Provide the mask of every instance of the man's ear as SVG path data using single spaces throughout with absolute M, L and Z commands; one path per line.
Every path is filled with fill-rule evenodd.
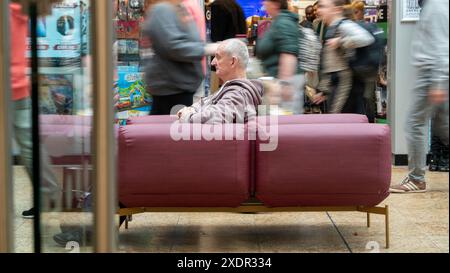
M 231 65 L 234 67 L 238 64 L 238 59 L 237 58 L 233 56 L 232 59 Z

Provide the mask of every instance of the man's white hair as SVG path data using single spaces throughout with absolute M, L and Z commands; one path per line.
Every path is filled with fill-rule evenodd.
M 243 69 L 246 69 L 249 63 L 249 54 L 248 49 L 245 43 L 238 39 L 232 38 L 234 39 L 229 39 L 222 42 L 221 46 L 224 52 L 230 56 L 232 57 L 236 57 L 238 60 L 240 64 Z

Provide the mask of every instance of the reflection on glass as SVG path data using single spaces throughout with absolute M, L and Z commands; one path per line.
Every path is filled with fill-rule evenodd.
M 60 3 L 53 5 L 52 14 L 40 20 L 45 20 L 46 36 L 38 39 L 38 44 L 43 46 L 38 52 L 39 60 L 39 94 L 41 146 L 43 157 L 41 163 L 42 237 L 43 252 L 92 252 L 93 217 L 92 213 L 91 152 L 92 114 L 91 94 L 90 53 L 88 44 L 89 26 L 89 1 L 71 0 L 65 0 Z M 51 167 L 47 173 L 45 158 L 47 152 Z M 57 183 L 51 183 L 54 178 Z
M 37 26 L 39 73 L 38 77 L 39 85 L 40 138 L 41 166 L 40 190 L 41 194 L 41 239 L 43 252 L 91 252 L 93 223 L 92 210 L 91 152 L 92 110 L 91 84 L 92 78 L 90 71 L 89 23 L 90 1 L 64 0 L 52 6 L 50 15 L 39 17 Z M 32 176 L 32 155 L 30 85 L 28 77 L 31 73 L 29 58 L 31 57 L 29 23 L 26 9 L 22 10 L 21 5 L 15 3 L 10 5 L 12 41 L 12 63 L 11 67 L 13 94 L 15 112 L 14 116 L 15 154 L 20 160 L 20 165 L 15 168 L 14 179 L 15 208 L 16 252 L 33 252 L 33 220 L 37 210 L 33 208 L 32 186 L 30 180 Z

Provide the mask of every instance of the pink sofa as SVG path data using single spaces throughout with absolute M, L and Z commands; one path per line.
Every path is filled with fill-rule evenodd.
M 390 133 L 389 126 L 368 124 L 366 117 L 355 115 L 324 115 L 306 116 L 279 117 L 278 124 L 264 127 L 276 126 L 278 134 L 278 148 L 271 152 L 258 151 L 258 147 L 265 142 L 259 140 L 260 132 L 257 139 L 210 141 L 204 140 L 174 141 L 169 133 L 173 125 L 171 117 L 147 117 L 130 120 L 130 125 L 119 128 L 119 199 L 127 207 L 238 207 L 251 197 L 255 197 L 268 207 L 291 206 L 374 206 L 382 202 L 388 195 L 391 174 Z M 219 126 L 224 128 L 236 125 L 202 125 L 203 130 L 210 131 Z M 267 125 L 267 121 L 261 118 L 260 122 Z M 248 127 L 244 135 L 248 136 Z
M 278 117 L 275 124 L 267 117 L 258 118 L 259 129 L 256 134 L 256 139 L 247 138 L 243 141 L 236 137 L 231 140 L 208 141 L 204 139 L 195 140 L 192 132 L 188 136 L 191 140 L 174 140 L 169 132 L 182 128 L 192 130 L 194 125 L 174 125 L 176 118 L 167 116 L 163 117 L 153 116 L 129 119 L 128 125 L 119 129 L 119 199 L 123 206 L 119 211 L 120 216 L 129 216 L 137 213 L 152 212 L 198 211 L 255 212 L 301 211 L 358 211 L 367 213 L 367 225 L 370 226 L 370 213 L 385 215 L 386 231 L 386 247 L 389 248 L 389 208 L 377 206 L 388 196 L 391 177 L 390 130 L 387 125 L 369 124 L 365 116 L 350 115 L 310 115 Z M 277 147 L 271 151 L 260 151 L 270 134 L 277 135 Z M 224 130 L 231 125 L 200 125 L 204 131 Z M 253 127 L 248 124 L 244 129 L 244 135 L 248 136 Z
M 256 133 L 251 125 L 186 125 L 175 124 L 175 116 L 152 116 L 129 119 L 127 126 L 118 128 L 118 195 L 121 208 L 117 214 L 121 216 L 130 216 L 137 213 L 149 212 L 196 211 L 257 212 L 296 211 L 358 211 L 367 213 L 367 221 L 370 226 L 370 213 L 381 214 L 386 217 L 386 246 L 389 247 L 389 208 L 377 206 L 388 196 L 391 176 L 390 130 L 387 125 L 369 124 L 365 115 L 310 115 L 277 117 L 276 123 L 266 117 L 258 118 L 259 129 Z M 43 132 L 44 139 L 58 132 L 61 144 L 74 137 L 89 138 L 91 124 L 87 121 L 70 121 L 49 117 L 43 126 L 49 132 Z M 193 132 L 198 127 L 207 132 L 222 130 L 222 134 L 229 129 L 233 132 L 240 131 L 244 137 L 234 136 L 227 140 L 204 140 Z M 276 150 L 262 152 L 261 147 L 267 144 L 267 136 L 277 140 Z M 173 133 L 182 129 L 192 131 L 182 134 L 191 140 L 174 140 Z M 71 148 L 65 147 L 72 158 L 76 156 Z

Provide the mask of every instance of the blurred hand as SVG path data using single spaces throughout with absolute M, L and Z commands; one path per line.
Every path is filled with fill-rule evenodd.
M 332 38 L 327 41 L 327 45 L 331 48 L 333 49 L 337 49 L 339 48 L 341 43 L 340 42 L 340 38 Z
M 312 102 L 317 105 L 322 103 L 323 102 L 327 99 L 327 96 L 326 96 L 321 92 L 314 95 Z
M 445 102 L 448 100 L 448 93 L 446 90 L 438 89 L 430 89 L 428 94 L 428 98 L 431 104 L 437 105 Z

